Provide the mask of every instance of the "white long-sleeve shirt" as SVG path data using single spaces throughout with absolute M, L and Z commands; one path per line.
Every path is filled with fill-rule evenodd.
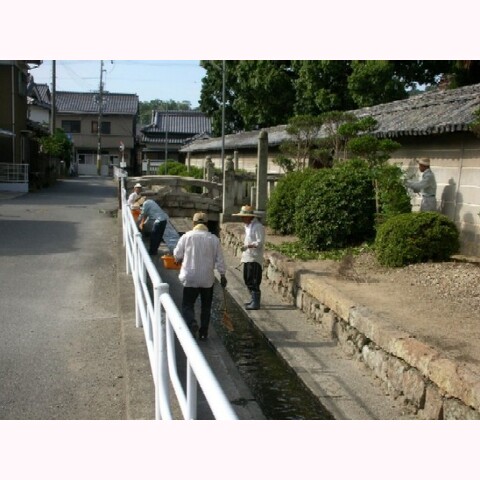
M 131 208 L 135 202 L 142 196 L 141 193 L 138 193 L 134 191 L 134 192 L 131 193 L 128 198 L 127 203 Z
M 245 225 L 245 230 L 244 247 L 247 247 L 242 254 L 241 259 L 241 263 L 256 262 L 263 266 L 264 256 L 265 231 L 264 227 L 258 219 L 255 216 L 252 221 L 247 225 Z
M 183 286 L 187 287 L 204 288 L 209 288 L 213 286 L 215 279 L 214 270 L 216 269 L 221 275 L 225 274 L 226 270 L 223 253 L 219 238 L 213 234 L 209 232 L 206 226 L 202 224 L 198 224 L 190 231 L 181 236 L 173 252 L 175 257 L 176 261 L 182 261 L 182 265 L 179 274 L 179 279 Z

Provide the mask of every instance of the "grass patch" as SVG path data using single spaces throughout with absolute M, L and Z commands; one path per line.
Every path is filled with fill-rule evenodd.
M 291 259 L 296 260 L 308 261 L 309 260 L 335 260 L 339 261 L 347 255 L 358 255 L 365 252 L 369 252 L 373 251 L 373 244 L 364 243 L 356 247 L 353 247 L 334 249 L 323 251 L 318 251 L 307 249 L 299 240 L 294 242 L 285 242 L 277 245 L 267 242 L 266 244 L 266 248 L 280 253 Z

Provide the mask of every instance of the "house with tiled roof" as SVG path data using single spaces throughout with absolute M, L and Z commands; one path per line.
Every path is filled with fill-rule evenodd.
M 36 84 L 34 81 L 33 76 L 30 76 L 30 80 L 27 89 L 28 120 L 45 128 L 49 128 L 51 112 L 51 95 L 50 90 L 47 84 Z
M 151 166 L 161 165 L 166 159 L 178 161 L 179 157 L 178 150 L 187 143 L 196 139 L 203 138 L 210 138 L 212 129 L 211 120 L 208 116 L 201 112 L 195 111 L 152 111 L 152 123 L 145 127 L 141 128 L 139 142 L 142 147 L 142 160 L 149 161 Z
M 98 145 L 100 140 L 101 159 L 102 161 L 101 174 L 108 174 L 109 168 L 124 161 L 128 170 L 134 170 L 136 139 L 136 128 L 139 106 L 138 95 L 130 94 L 103 92 L 101 99 L 98 92 L 77 92 L 57 91 L 55 98 L 55 126 L 64 130 L 73 141 L 75 149 L 75 159 L 78 165 L 78 174 L 97 174 L 97 163 Z M 101 127 L 99 136 L 99 122 L 101 112 Z
M 480 140 L 468 126 L 476 119 L 475 112 L 480 109 L 480 84 L 455 89 L 426 92 L 407 99 L 350 111 L 358 117 L 371 116 L 378 122 L 375 134 L 384 138 L 392 138 L 402 146 L 392 154 L 391 162 L 401 164 L 409 175 L 418 175 L 415 159 L 430 156 L 432 168 L 437 180 L 437 202 L 438 210 L 454 220 L 461 232 L 461 251 L 466 255 L 480 256 L 480 150 Z M 234 163 L 237 168 L 254 171 L 257 162 L 258 130 L 225 136 L 225 156 L 234 156 Z M 206 156 L 210 157 L 218 168 L 221 164 L 221 137 L 193 141 L 179 151 L 190 165 L 203 166 Z M 285 125 L 265 129 L 268 135 L 269 155 L 268 173 L 277 173 L 280 169 L 273 162 L 281 142 L 288 138 Z M 413 210 L 417 209 L 420 198 L 412 196 Z

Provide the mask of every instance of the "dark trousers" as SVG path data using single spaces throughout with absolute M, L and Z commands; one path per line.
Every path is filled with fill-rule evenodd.
M 213 285 L 209 288 L 183 287 L 182 312 L 183 316 L 189 328 L 191 328 L 196 324 L 195 319 L 194 305 L 197 298 L 200 294 L 201 308 L 201 313 L 200 317 L 202 330 L 207 331 L 209 326 L 213 294 Z
M 154 255 L 157 253 L 159 246 L 163 238 L 163 236 L 166 226 L 167 221 L 164 220 L 159 222 L 157 221 L 154 222 L 151 233 L 150 240 L 149 254 Z
M 243 274 L 244 282 L 248 289 L 252 292 L 260 292 L 260 286 L 262 279 L 262 267 L 259 263 L 255 262 L 245 262 L 244 265 Z

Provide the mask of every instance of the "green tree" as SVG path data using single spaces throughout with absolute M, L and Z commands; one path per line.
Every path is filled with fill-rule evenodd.
M 236 69 L 237 85 L 236 83 L 237 94 L 232 106 L 240 115 L 243 121 L 244 127 L 248 130 L 287 123 L 292 114 L 295 100 L 295 93 L 293 81 L 293 74 L 290 61 L 274 61 L 260 60 L 258 61 L 239 61 Z
M 285 171 L 294 171 L 303 170 L 307 165 L 312 157 L 316 157 L 320 156 L 319 147 L 320 143 L 319 136 L 323 123 L 322 118 L 318 116 L 306 115 L 302 115 L 291 118 L 286 128 L 287 133 L 291 136 L 291 139 L 284 141 L 280 146 L 281 156 L 273 161 L 284 167 Z
M 346 149 L 350 156 L 364 160 L 371 170 L 374 185 L 377 215 L 381 210 L 381 203 L 380 199 L 381 195 L 379 181 L 382 172 L 382 168 L 390 157 L 391 153 L 402 146 L 398 142 L 388 139 L 377 138 L 373 133 L 379 123 L 374 118 L 367 116 L 352 122 L 347 122 L 339 127 L 339 133 L 351 138 L 346 142 Z
M 67 168 L 70 164 L 73 148 L 73 143 L 62 129 L 57 128 L 54 134 L 38 138 L 41 147 L 41 151 L 48 156 L 65 161 Z
M 212 127 L 213 135 L 220 136 L 222 131 L 222 97 L 223 75 L 223 61 L 216 60 L 212 61 L 205 60 L 200 62 L 201 67 L 205 68 L 205 75 L 202 80 L 202 87 L 199 104 L 201 111 L 208 115 L 212 120 Z M 239 61 L 225 61 L 225 133 L 227 134 L 239 131 L 244 130 L 244 124 L 240 114 L 233 106 L 234 101 L 237 95 L 237 87 L 236 66 Z
M 304 60 L 297 60 L 292 62 L 293 70 L 296 76 L 294 81 L 296 102 L 294 108 L 296 115 L 306 114 L 317 115 L 322 113 L 336 110 L 341 111 L 352 109 L 356 106 L 348 90 L 347 86 L 348 78 L 352 72 L 351 65 L 351 61 L 319 60 L 320 61 Z

